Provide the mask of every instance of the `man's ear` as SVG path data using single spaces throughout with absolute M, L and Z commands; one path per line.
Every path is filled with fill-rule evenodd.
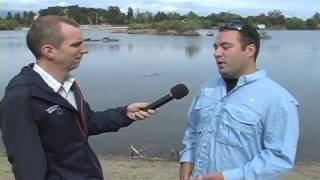
M 256 46 L 253 44 L 249 44 L 246 48 L 247 53 L 248 57 L 253 57 L 253 59 L 256 51 Z
M 41 46 L 41 51 L 43 56 L 48 59 L 53 60 L 55 55 L 54 50 L 55 49 L 52 45 L 48 44 L 44 44 L 46 45 Z

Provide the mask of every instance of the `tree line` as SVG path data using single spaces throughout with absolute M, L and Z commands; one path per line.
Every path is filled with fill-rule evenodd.
M 231 21 L 240 21 L 248 23 L 252 25 L 264 24 L 266 28 L 279 29 L 320 29 L 320 13 L 317 12 L 311 17 L 306 20 L 296 17 L 285 17 L 280 10 L 272 10 L 266 14 L 262 13 L 256 16 L 249 16 L 245 17 L 229 12 L 212 13 L 207 16 L 200 16 L 191 10 L 188 14 L 182 15 L 175 12 L 165 12 L 159 11 L 154 14 L 152 12 L 146 11 L 142 12 L 138 10 L 134 11 L 131 7 L 128 8 L 126 13 L 120 11 L 120 8 L 116 6 L 110 6 L 106 9 L 98 8 L 92 8 L 80 7 L 76 5 L 71 6 L 59 6 L 49 7 L 45 9 L 41 9 L 38 13 L 31 11 L 24 11 L 21 15 L 19 12 L 14 14 L 8 12 L 6 18 L 0 18 L 0 30 L 7 30 L 16 29 L 20 27 L 28 27 L 33 22 L 36 15 L 42 16 L 45 15 L 57 15 L 66 16 L 75 19 L 80 24 L 84 25 L 91 24 L 100 25 L 104 24 L 119 25 L 125 25 L 132 29 L 147 28 L 154 28 L 162 30 L 174 29 L 178 31 L 190 31 L 201 28 L 210 29 Z

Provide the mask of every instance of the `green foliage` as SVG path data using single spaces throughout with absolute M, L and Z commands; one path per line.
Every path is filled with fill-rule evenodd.
M 308 19 L 307 19 L 305 24 L 308 29 L 313 29 L 311 30 L 317 29 L 318 25 L 318 21 L 316 19 L 310 18 Z
M 304 21 L 302 19 L 295 17 L 291 18 L 287 18 L 285 21 L 285 26 L 288 30 L 297 29 L 303 29 L 304 27 Z
M 139 29 L 149 29 L 154 27 L 153 24 L 149 24 L 135 23 L 130 23 L 132 24 L 128 24 L 128 29 L 134 29 L 132 30 Z
M 312 17 L 312 19 L 316 20 L 319 25 L 320 22 L 320 13 L 318 12 L 316 12 Z
M 115 6 L 109 6 L 107 12 L 106 10 L 106 14 L 107 22 L 111 24 L 123 24 L 127 16 L 123 13 L 120 11 L 119 7 Z
M 13 30 L 19 27 L 20 26 L 19 22 L 13 19 L 9 20 L 0 20 L 0 30 Z
M 248 16 L 245 20 L 246 23 L 253 25 L 257 25 L 258 23 L 257 19 L 256 18 L 252 16 Z
M 154 14 L 150 12 L 139 12 L 139 9 L 134 15 L 133 9 L 129 6 L 127 13 L 122 13 L 119 7 L 115 6 L 110 6 L 105 9 L 99 8 L 92 8 L 80 7 L 76 4 L 71 6 L 59 6 L 49 7 L 45 9 L 41 9 L 39 12 L 39 16 L 50 15 L 55 15 L 66 16 L 75 19 L 80 24 L 103 24 L 107 23 L 112 24 L 128 24 L 129 28 L 136 29 L 140 27 L 143 29 L 146 28 L 153 28 L 159 31 L 175 30 L 179 32 L 193 31 L 198 28 L 203 28 L 210 29 L 232 21 L 238 21 L 245 22 L 252 25 L 263 24 L 268 28 L 281 29 L 287 28 L 288 29 L 318 29 L 320 22 L 320 15 L 317 11 L 312 17 L 305 21 L 298 18 L 286 18 L 280 10 L 275 9 L 267 13 L 267 15 L 263 14 L 263 13 L 257 16 L 242 17 L 236 14 L 228 12 L 221 12 L 218 14 L 213 13 L 207 16 L 200 16 L 192 11 L 185 15 L 181 15 L 175 12 L 163 12 L 159 11 Z M 33 22 L 35 14 L 37 13 L 24 11 L 23 13 L 19 13 L 13 14 L 9 12 L 5 19 L 10 21 L 15 20 L 20 26 L 28 26 Z M 3 21 L 1 25 L 3 29 L 11 29 L 15 23 L 11 24 Z
M 217 22 L 222 23 L 226 23 L 234 21 L 243 21 L 243 18 L 240 16 L 239 15 L 228 12 L 222 12 L 218 14 L 217 17 Z
M 6 18 L 8 20 L 12 20 L 13 18 L 12 14 L 10 13 L 12 12 L 8 12 Z
M 153 16 L 153 14 L 152 13 L 147 11 L 148 12 L 141 12 L 143 13 L 137 12 L 137 13 L 135 18 L 137 23 L 152 23 L 154 21 Z
M 180 14 L 179 14 L 175 12 L 170 12 L 166 15 L 168 15 L 168 19 L 171 20 L 181 20 L 181 18 Z
M 166 13 L 162 12 L 157 12 L 155 16 L 154 17 L 154 21 L 158 22 L 161 21 L 168 20 L 169 18 L 169 17 Z
M 213 25 L 212 24 L 209 20 L 205 20 L 201 21 L 201 27 L 204 29 L 212 29 Z
M 21 22 L 22 19 L 20 13 L 16 13 L 15 15 L 14 13 L 14 19 L 19 22 Z
M 158 22 L 152 25 L 157 29 L 158 32 L 165 32 L 170 29 L 172 29 L 172 23 L 168 21 L 160 21 L 162 22 Z
M 195 13 L 192 11 L 191 11 L 185 16 L 185 20 L 188 21 L 200 21 L 200 17 Z
M 127 15 L 127 19 L 131 20 L 129 19 L 133 18 L 133 10 L 130 6 L 128 9 Z
M 277 17 L 282 16 L 282 12 L 279 10 L 275 9 L 272 11 L 268 12 L 268 16 L 271 17 Z

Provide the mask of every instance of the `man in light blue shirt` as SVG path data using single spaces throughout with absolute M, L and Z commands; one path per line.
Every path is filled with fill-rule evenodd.
M 181 152 L 180 180 L 197 179 L 224 180 L 241 180 L 276 179 L 290 170 L 294 165 L 299 132 L 298 103 L 291 94 L 267 76 L 265 70 L 256 70 L 256 60 L 260 45 L 260 38 L 255 28 L 239 22 L 227 24 L 220 28 L 219 33 L 214 44 L 216 62 L 221 76 L 210 80 L 204 83 L 193 101 L 188 114 L 188 123 L 183 142 L 185 147 Z

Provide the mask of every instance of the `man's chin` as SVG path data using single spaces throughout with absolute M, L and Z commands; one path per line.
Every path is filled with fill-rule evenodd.
M 78 68 L 80 65 L 80 60 L 79 62 L 74 64 L 70 69 L 70 71 L 71 71 Z
M 219 70 L 220 75 L 224 78 L 231 79 L 234 77 L 229 73 L 228 72 Z
M 228 76 L 228 72 L 225 71 L 225 69 L 219 69 L 219 74 L 220 72 L 221 76 L 226 77 L 224 76 Z

